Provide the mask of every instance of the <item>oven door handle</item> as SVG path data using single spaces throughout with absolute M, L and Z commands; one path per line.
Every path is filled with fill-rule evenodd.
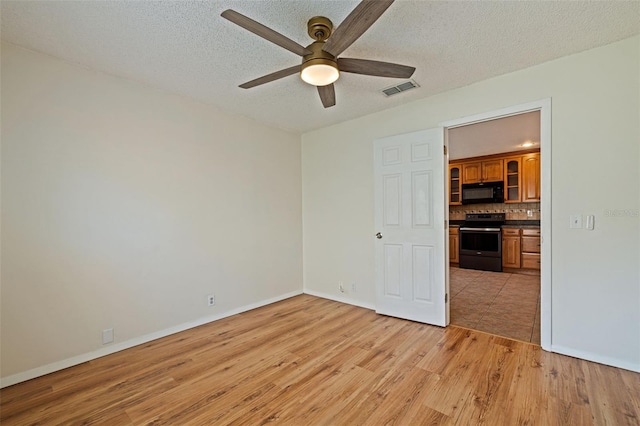
M 498 232 L 502 230 L 499 228 L 476 228 L 462 227 L 458 229 L 461 231 L 484 232 Z

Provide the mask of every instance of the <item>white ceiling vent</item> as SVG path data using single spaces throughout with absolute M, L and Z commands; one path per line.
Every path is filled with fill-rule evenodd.
M 388 97 L 394 95 L 398 94 L 405 91 L 420 87 L 414 80 L 409 80 L 397 85 L 386 88 L 382 90 L 383 94 Z

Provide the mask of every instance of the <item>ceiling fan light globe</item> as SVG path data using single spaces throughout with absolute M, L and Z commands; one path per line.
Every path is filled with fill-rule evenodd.
M 331 61 L 321 59 L 319 60 L 312 60 L 303 64 L 300 76 L 302 80 L 309 84 L 316 86 L 325 86 L 334 83 L 339 77 L 339 71 L 336 64 Z

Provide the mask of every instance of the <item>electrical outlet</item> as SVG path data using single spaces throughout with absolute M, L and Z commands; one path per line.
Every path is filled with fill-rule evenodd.
M 105 345 L 113 342 L 114 340 L 114 330 L 113 328 L 109 328 L 102 331 L 102 344 Z
M 345 290 L 343 281 L 338 281 L 338 288 L 341 293 L 345 293 Z
M 351 285 L 351 292 L 354 293 L 356 292 L 356 282 L 352 282 Z
M 214 306 L 215 304 L 215 298 L 214 294 L 211 294 L 207 296 L 207 302 L 208 306 Z

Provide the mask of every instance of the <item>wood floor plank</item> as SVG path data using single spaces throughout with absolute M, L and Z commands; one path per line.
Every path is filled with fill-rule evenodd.
M 516 366 L 515 362 L 513 362 L 514 352 L 511 348 L 499 344 L 495 344 L 488 347 L 482 354 L 478 354 L 479 361 L 467 377 L 467 386 L 473 389 L 472 397 L 464 404 L 462 409 L 457 414 L 455 419 L 458 424 L 492 425 L 495 420 L 489 414 L 492 408 L 501 401 L 505 401 L 511 383 L 509 379 L 513 376 Z M 504 416 L 505 412 L 500 414 Z
M 584 367 L 586 374 L 584 381 L 590 403 L 591 411 L 594 415 L 596 424 L 635 425 L 640 425 L 640 377 L 632 377 L 623 370 L 584 361 L 579 361 Z M 600 393 L 601 389 L 606 389 L 610 392 Z
M 440 328 L 375 314 L 369 310 L 307 295 L 301 295 L 151 342 L 1 390 L 0 395 L 0 424 L 5 425 L 49 424 L 179 425 L 250 425 L 276 422 L 281 424 L 356 425 L 390 424 L 407 425 L 499 424 L 520 425 L 640 425 L 640 374 L 542 351 L 538 346 L 454 326 Z

